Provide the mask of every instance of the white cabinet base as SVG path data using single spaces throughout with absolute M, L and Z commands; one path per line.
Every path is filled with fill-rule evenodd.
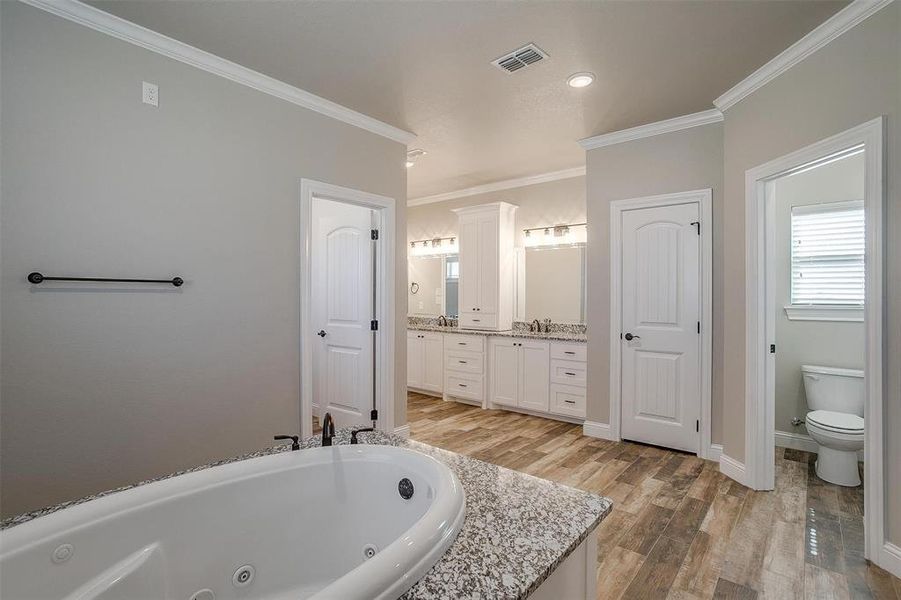
M 548 600 L 575 599 L 596 600 L 596 595 L 598 562 L 597 557 L 597 527 L 589 533 L 587 537 L 550 575 L 530 597 L 530 600 Z

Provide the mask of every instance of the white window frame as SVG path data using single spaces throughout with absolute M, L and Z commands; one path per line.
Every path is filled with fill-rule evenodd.
M 864 316 L 864 304 L 801 304 L 793 302 L 783 308 L 789 320 L 816 321 L 856 322 L 863 322 Z M 806 212 L 829 212 L 853 208 L 864 208 L 864 200 L 850 200 L 852 201 L 833 202 L 814 205 L 803 205 L 792 208 L 790 228 L 792 243 L 791 250 L 792 254 L 791 265 L 790 297 L 794 298 L 794 281 L 793 277 L 794 267 L 794 223 L 795 209 L 799 208 Z

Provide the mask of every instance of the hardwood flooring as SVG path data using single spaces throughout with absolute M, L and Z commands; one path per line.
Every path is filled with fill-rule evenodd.
M 778 598 L 867 598 L 901 600 L 901 581 L 863 559 L 863 489 L 842 488 L 818 480 L 813 469 L 813 454 L 777 448 L 776 491 L 752 492 L 719 473 L 718 464 L 685 453 L 628 442 L 612 442 L 582 436 L 580 426 L 504 411 L 489 411 L 410 392 L 407 413 L 413 439 L 516 470 L 608 496 L 614 500 L 614 509 L 598 530 L 598 600 L 670 598 L 680 600 Z

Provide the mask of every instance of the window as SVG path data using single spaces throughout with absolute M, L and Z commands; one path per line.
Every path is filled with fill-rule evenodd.
M 865 269 L 864 265 L 865 233 L 863 201 L 843 202 L 800 206 L 792 207 L 791 222 L 791 300 L 792 308 L 802 307 L 848 309 L 855 309 L 861 318 L 865 295 Z

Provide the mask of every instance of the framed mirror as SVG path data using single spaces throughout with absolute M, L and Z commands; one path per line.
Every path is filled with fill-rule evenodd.
M 413 316 L 435 317 L 442 315 L 456 318 L 458 311 L 459 267 L 458 254 L 438 255 L 410 256 L 408 260 L 408 315 Z
M 516 319 L 529 322 L 535 319 L 541 320 L 548 318 L 557 323 L 585 323 L 587 293 L 586 284 L 587 267 L 586 244 L 568 244 L 557 246 L 527 247 L 519 253 L 516 272 Z

